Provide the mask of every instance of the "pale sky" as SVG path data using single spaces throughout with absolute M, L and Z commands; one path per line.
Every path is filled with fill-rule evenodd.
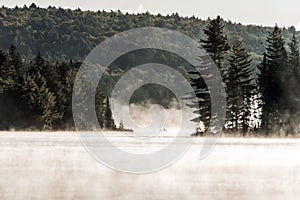
M 119 9 L 125 12 L 133 13 L 149 11 L 151 13 L 155 14 L 160 13 L 165 15 L 177 12 L 182 16 L 190 16 L 194 15 L 205 20 L 208 16 L 212 18 L 220 14 L 225 19 L 229 19 L 234 22 L 240 22 L 244 24 L 252 24 L 272 26 L 276 23 L 281 26 L 294 26 L 300 31 L 300 0 L 219 0 L 0 0 L 0 6 L 4 5 L 10 7 L 23 6 L 24 4 L 29 5 L 34 2 L 41 7 L 48 7 L 49 5 L 66 8 L 70 8 L 74 9 L 79 7 L 83 10 L 115 10 Z

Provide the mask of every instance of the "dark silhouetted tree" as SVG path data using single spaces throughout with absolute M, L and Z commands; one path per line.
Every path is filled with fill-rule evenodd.
M 287 66 L 287 54 L 284 45 L 284 39 L 282 38 L 281 31 L 277 25 L 276 25 L 273 31 L 268 32 L 266 52 L 263 61 L 259 66 L 260 73 L 258 77 L 258 81 L 260 94 L 260 104 L 262 112 L 261 119 L 261 128 L 266 132 L 267 136 L 271 130 L 276 127 L 278 128 L 281 126 L 283 114 L 285 111 L 284 105 L 285 99 L 283 99 L 283 90 L 285 89 L 283 84 L 284 70 L 288 70 Z
M 106 100 L 106 104 L 104 116 L 105 118 L 104 124 L 104 128 L 107 129 L 115 130 L 116 128 L 115 123 L 113 118 L 111 109 L 110 104 L 109 98 L 107 95 Z
M 96 113 L 99 124 L 101 128 L 104 128 L 104 125 L 109 127 L 112 125 L 108 123 L 108 124 L 105 123 L 108 117 L 109 118 L 111 118 L 111 113 L 110 109 L 108 110 L 105 109 L 107 104 L 107 101 L 105 105 L 105 97 L 99 88 L 97 88 L 96 92 L 95 101 L 95 105 Z M 105 113 L 108 112 L 107 114 Z M 110 117 L 109 116 L 110 114 Z
M 227 106 L 228 110 L 227 115 L 227 128 L 234 131 L 243 130 L 245 133 L 248 128 L 250 123 L 251 108 L 252 98 L 253 92 L 255 88 L 253 77 L 253 69 L 250 68 L 251 62 L 250 54 L 245 49 L 241 40 L 235 39 L 232 45 L 230 58 L 228 59 L 229 63 L 226 76 L 227 90 Z
M 204 32 L 207 38 L 206 39 L 202 39 L 201 42 L 203 47 L 209 54 L 215 63 L 219 68 L 222 73 L 223 69 L 224 61 L 224 56 L 230 48 L 230 47 L 227 41 L 227 37 L 224 33 L 224 26 L 223 19 L 219 16 L 217 16 L 217 18 L 210 21 L 206 28 L 205 27 Z

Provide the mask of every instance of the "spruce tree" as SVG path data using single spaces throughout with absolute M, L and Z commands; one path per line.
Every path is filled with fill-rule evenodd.
M 64 100 L 58 99 L 64 97 L 62 90 L 62 83 L 60 82 L 60 78 L 57 74 L 55 67 L 43 59 L 40 53 L 36 57 L 34 62 L 29 69 L 23 76 L 22 87 L 21 86 L 23 100 L 24 98 L 32 111 L 36 111 L 40 116 L 40 121 L 41 119 L 43 129 L 52 129 L 53 124 L 56 120 L 61 119 L 65 111 L 64 106 Z M 62 97 L 58 95 L 62 94 Z
M 206 57 L 202 57 L 203 62 L 203 66 L 199 67 L 198 69 L 202 72 L 197 71 L 193 71 L 189 72 L 190 75 L 191 85 L 194 89 L 195 94 L 197 99 L 194 99 L 194 97 L 189 95 L 185 98 L 183 99 L 188 101 L 187 106 L 191 107 L 194 111 L 194 113 L 198 116 L 195 118 L 191 121 L 197 123 L 197 126 L 203 125 L 203 130 L 201 129 L 197 129 L 195 134 L 194 135 L 200 136 L 204 135 L 207 130 L 208 129 L 211 118 L 211 107 L 210 96 L 207 85 L 206 84 L 202 76 L 202 75 L 207 74 L 204 72 L 208 66 L 211 60 L 207 55 Z
M 2 64 L 0 69 L 1 79 L 2 79 L 1 86 L 2 90 L 10 93 L 15 89 L 17 77 L 18 77 L 17 72 L 15 66 L 12 61 L 12 59 L 10 56 L 3 52 L 0 52 L 1 56 L 1 60 Z
M 206 82 L 209 81 L 215 81 L 212 79 L 217 78 L 208 73 L 208 68 L 211 67 L 212 61 L 215 63 L 220 71 L 222 77 L 226 76 L 225 75 L 224 62 L 224 57 L 230 47 L 227 41 L 227 37 L 224 33 L 224 28 L 223 19 L 218 15 L 217 18 L 211 21 L 204 30 L 206 38 L 201 40 L 202 46 L 207 52 L 209 56 L 201 56 L 202 66 L 195 66 L 202 71 L 200 73 L 196 71 L 190 72 L 189 73 L 191 76 L 191 84 L 194 89 L 197 98 L 197 102 L 193 102 L 187 105 L 195 109 L 194 113 L 198 115 L 198 117 L 192 120 L 200 125 L 204 125 L 204 129 L 199 132 L 199 128 L 196 132 L 196 135 L 201 135 L 205 133 L 208 129 L 207 129 L 212 119 L 217 119 L 218 117 L 215 113 L 211 113 L 211 105 L 210 98 L 209 89 L 204 81 L 205 78 Z M 202 75 L 206 76 L 207 77 L 202 77 Z
M 284 125 L 287 127 L 286 134 L 295 134 L 295 129 L 296 125 L 300 123 L 299 119 L 300 109 L 300 92 L 299 88 L 300 74 L 300 64 L 299 47 L 299 43 L 297 39 L 295 34 L 294 33 L 288 44 L 289 49 L 288 58 L 288 70 L 286 70 L 285 75 L 285 98 L 287 110 L 287 114 Z
M 71 63 L 70 63 L 66 70 L 63 72 L 61 77 L 63 81 L 64 85 L 64 86 L 63 90 L 66 96 L 66 104 L 65 113 L 62 121 L 69 126 L 74 126 L 73 121 L 74 120 L 69 120 L 73 118 L 72 111 L 72 95 L 74 82 L 76 75 L 76 70 L 72 67 Z M 60 64 L 60 69 L 62 68 Z
M 242 41 L 236 38 L 232 45 L 230 58 L 228 59 L 229 63 L 228 71 L 226 75 L 227 91 L 227 104 L 228 108 L 227 121 L 227 127 L 231 130 L 235 131 L 242 130 L 245 132 L 249 126 L 249 120 L 251 112 L 251 100 L 255 86 L 253 80 L 253 69 L 250 68 L 251 62 L 250 54 L 246 50 L 243 45 Z
M 56 103 L 55 109 L 55 113 L 57 113 L 59 119 L 63 119 L 62 118 L 65 113 L 65 111 L 67 100 L 66 94 L 64 90 L 64 85 L 62 81 L 63 80 L 60 74 L 59 69 L 59 65 L 54 65 L 48 62 L 45 62 L 45 65 L 43 69 L 42 70 L 43 75 L 45 78 L 47 82 L 47 87 L 50 92 L 54 95 Z
M 299 48 L 299 43 L 296 37 L 295 32 L 290 40 L 289 44 L 288 44 L 290 52 L 288 58 L 289 56 L 289 64 L 292 66 L 293 72 L 298 72 L 300 67 L 300 63 Z
M 230 47 L 227 41 L 227 37 L 224 33 L 224 28 L 223 19 L 219 16 L 217 16 L 217 18 L 210 21 L 210 22 L 204 30 L 204 32 L 207 38 L 201 40 L 202 46 L 209 54 L 210 55 L 212 59 L 221 71 L 222 73 L 223 69 L 223 66 L 224 56 L 230 48 Z
M 105 129 L 115 130 L 116 128 L 115 123 L 113 118 L 111 109 L 110 104 L 109 98 L 107 95 L 106 100 L 106 104 L 104 116 L 105 117 L 104 126 Z
M 267 62 L 267 57 L 265 52 L 264 54 L 262 63 L 258 65 L 258 68 L 260 72 L 258 75 L 258 106 L 261 111 L 260 119 L 261 123 L 261 129 L 267 131 L 267 133 L 270 128 L 270 126 L 268 118 L 269 113 L 271 113 L 271 109 L 270 111 L 271 106 L 266 104 L 269 100 L 269 88 L 271 83 L 270 76 L 268 76 L 269 70 L 269 68 Z
M 56 99 L 53 93 L 48 90 L 48 88 L 44 89 L 46 90 L 40 91 L 43 93 L 39 94 L 44 97 L 42 102 L 41 103 L 41 107 L 42 113 L 41 118 L 43 122 L 43 129 L 46 130 L 52 130 L 53 126 L 53 122 L 57 120 L 62 118 L 61 113 L 58 112 L 56 108 L 57 104 L 56 103 Z
M 15 95 L 18 93 L 20 84 L 20 77 L 22 76 L 23 72 L 23 62 L 20 55 L 17 51 L 15 46 L 11 45 L 8 53 L 4 52 L 0 50 L 0 90 L 5 91 L 11 95 Z
M 16 47 L 12 44 L 9 49 L 9 67 L 10 65 L 14 72 L 14 74 L 12 77 L 12 78 L 14 81 L 13 85 L 11 85 L 12 90 L 12 94 L 17 95 L 18 92 L 22 83 L 22 76 L 25 72 L 22 59 L 20 55 L 17 51 Z
M 294 33 L 288 45 L 290 50 L 288 56 L 289 71 L 289 75 L 287 78 L 287 80 L 289 84 L 289 92 L 288 94 L 291 101 L 290 103 L 291 107 L 291 112 L 295 111 L 299 111 L 299 105 L 298 107 L 300 100 L 300 93 L 299 89 L 298 84 L 300 80 L 300 62 L 299 47 L 299 43 Z
M 56 119 L 52 121 L 54 121 L 58 119 L 62 119 L 66 112 L 68 102 L 70 105 L 70 101 L 68 101 L 67 94 L 69 94 L 65 87 L 70 87 L 70 85 L 66 84 L 63 83 L 63 81 L 67 76 L 67 74 L 60 74 L 65 70 L 60 70 L 61 65 L 58 64 L 54 65 L 44 59 L 40 53 L 38 53 L 38 54 L 35 58 L 31 68 L 30 68 L 28 72 L 31 76 L 35 77 L 37 74 L 41 74 L 41 76 L 45 79 L 47 92 L 51 93 L 48 95 L 50 99 L 47 100 L 49 101 L 53 101 L 52 99 L 55 99 L 55 106 L 50 109 L 52 114 L 56 113 L 55 114 L 55 117 L 50 117 Z M 50 105 L 49 102 L 48 105 Z
M 105 118 L 111 113 L 105 114 L 105 112 L 109 112 L 109 110 L 105 110 L 105 97 L 99 88 L 98 87 L 96 91 L 95 102 L 95 108 L 98 121 L 101 128 L 104 128 L 104 122 L 106 127 L 108 124 L 105 123 L 107 119 Z M 106 104 L 107 106 L 107 103 Z
M 4 69 L 4 63 L 6 63 L 8 58 L 7 54 L 4 52 L 0 50 L 0 94 L 3 93 L 6 87 L 6 82 L 5 84 L 6 76 Z
M 287 65 L 287 53 L 284 46 L 284 40 L 282 37 L 280 28 L 276 25 L 273 31 L 268 31 L 266 51 L 263 62 L 259 66 L 260 73 L 258 79 L 259 88 L 260 94 L 260 104 L 262 112 L 261 119 L 261 128 L 265 131 L 268 136 L 272 128 L 280 128 L 282 124 L 283 116 L 285 109 L 285 101 L 283 93 L 284 89 L 283 79 L 285 70 L 288 70 Z
M 39 113 L 40 117 L 43 127 L 47 129 L 51 129 L 52 125 L 52 121 L 56 120 L 55 119 L 55 115 L 52 111 L 54 106 L 55 106 L 55 98 L 51 92 L 50 93 L 46 85 L 46 79 L 39 73 L 41 72 L 37 72 L 34 76 L 29 74 L 24 75 L 23 80 L 24 78 L 24 83 L 22 87 L 23 94 L 22 96 L 27 102 L 27 103 L 31 109 Z

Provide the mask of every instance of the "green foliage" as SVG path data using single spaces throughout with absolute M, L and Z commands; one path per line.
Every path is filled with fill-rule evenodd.
M 205 38 L 205 34 L 203 30 L 211 20 L 203 20 L 193 17 L 179 17 L 177 13 L 165 16 L 159 15 L 152 15 L 148 13 L 139 14 L 135 15 L 131 14 L 124 14 L 117 12 L 97 11 L 99 12 L 64 9 L 52 7 L 47 9 L 35 7 L 34 4 L 29 8 L 25 7 L 12 9 L 4 7 L 0 8 L 0 49 L 8 50 L 9 45 L 13 44 L 18 47 L 20 53 L 29 59 L 33 59 L 39 51 L 48 59 L 53 62 L 57 60 L 67 60 L 72 59 L 82 61 L 92 49 L 105 39 L 117 33 L 134 28 L 145 27 L 161 27 L 179 31 L 188 35 L 195 39 Z M 252 25 L 243 26 L 245 25 L 229 22 L 225 22 L 220 19 L 225 26 L 224 33 L 228 35 L 228 39 L 231 43 L 236 36 L 240 36 L 244 41 L 246 49 L 253 57 L 254 61 L 252 67 L 259 63 L 262 59 L 263 52 L 265 51 L 265 37 L 272 28 Z M 290 38 L 295 31 L 292 27 L 282 31 L 285 38 Z M 299 32 L 296 36 L 299 37 Z
M 72 95 L 74 79 L 81 62 L 92 49 L 105 39 L 120 32 L 135 28 L 150 26 L 166 28 L 182 32 L 197 40 L 202 38 L 201 42 L 220 70 L 225 81 L 228 95 L 228 106 L 227 129 L 247 131 L 250 121 L 251 106 L 254 101 L 258 101 L 261 112 L 261 129 L 268 133 L 273 129 L 292 126 L 292 123 L 300 123 L 293 120 L 288 121 L 286 115 L 296 119 L 300 111 L 300 93 L 298 87 L 300 76 L 299 45 L 298 41 L 299 33 L 292 27 L 284 29 L 250 25 L 246 26 L 225 21 L 219 16 L 215 19 L 202 20 L 194 17 L 180 17 L 177 13 L 165 16 L 146 13 L 137 15 L 102 11 L 97 12 L 65 9 L 52 7 L 42 9 L 33 4 L 29 7 L 9 9 L 4 7 L 0 8 L 0 48 L 6 51 L 0 51 L 0 101 L 11 104 L 7 107 L 16 107 L 15 113 L 9 115 L 6 119 L 7 123 L 0 123 L 0 129 L 8 127 L 9 122 L 17 121 L 18 116 L 26 116 L 35 120 L 28 120 L 23 119 L 22 128 L 54 129 L 74 127 L 72 116 Z M 211 110 L 209 91 L 201 74 L 206 74 L 190 70 L 191 66 L 180 58 L 157 50 L 147 50 L 143 52 L 138 52 L 118 58 L 105 73 L 95 96 L 96 111 L 100 126 L 110 129 L 116 129 L 110 106 L 108 95 L 111 90 L 108 86 L 113 86 L 126 71 L 132 67 L 155 61 L 173 67 L 182 73 L 186 78 L 190 78 L 198 100 L 189 104 L 199 116 L 192 121 L 202 122 L 207 130 L 210 120 L 217 116 Z M 169 100 L 175 96 L 169 91 L 144 87 L 145 92 L 137 92 L 131 103 L 136 103 L 149 100 L 152 96 L 159 97 L 163 96 L 162 104 L 167 107 Z M 205 72 L 211 61 L 208 57 L 203 57 L 203 66 L 196 66 Z M 138 81 L 142 81 L 143 77 L 154 76 L 159 72 L 154 70 L 148 74 L 140 72 Z M 170 83 L 175 82 L 174 77 L 164 74 Z M 257 90 L 253 89 L 256 76 L 258 85 Z M 232 44 L 231 51 L 227 55 L 229 48 L 228 42 Z M 287 38 L 291 38 L 288 45 L 284 44 Z M 143 99 L 141 93 L 147 94 Z M 4 97 L 10 101 L 2 101 Z M 16 45 L 21 55 L 16 51 Z
M 209 54 L 215 63 L 219 68 L 222 72 L 223 66 L 224 56 L 230 48 L 227 42 L 227 37 L 224 33 L 224 26 L 223 21 L 220 16 L 217 16 L 217 18 L 210 21 L 206 28 L 205 27 L 204 32 L 207 37 L 207 40 L 203 39 L 201 40 L 202 46 Z
M 198 115 L 199 116 L 195 118 L 191 121 L 198 123 L 198 124 L 203 123 L 204 129 L 198 129 L 196 135 L 202 135 L 206 132 L 210 122 L 211 118 L 211 107 L 210 96 L 209 91 L 203 78 L 199 72 L 192 71 L 188 73 L 191 75 L 190 81 L 191 79 L 191 85 L 194 89 L 197 99 L 196 103 L 189 95 L 186 99 L 186 100 L 190 100 L 194 101 L 187 105 L 194 109 L 194 113 Z M 204 66 L 199 69 L 205 70 Z M 202 73 L 205 74 L 207 73 Z
M 104 125 L 108 125 L 105 123 L 107 118 L 106 117 L 105 110 L 106 112 L 106 105 L 108 104 L 105 104 L 105 97 L 99 88 L 97 88 L 95 99 L 95 108 L 99 124 L 101 128 L 104 128 Z
M 299 88 L 300 74 L 300 64 L 299 47 L 299 43 L 294 33 L 288 44 L 289 49 L 288 56 L 288 64 L 287 69 L 283 70 L 285 71 L 284 76 L 284 96 L 285 102 L 282 104 L 286 105 L 284 107 L 286 111 L 285 116 L 286 114 L 285 119 L 283 122 L 283 126 L 285 126 L 287 130 L 285 131 L 286 133 L 295 134 L 297 130 L 294 128 L 300 123 L 299 119 L 300 107 L 300 92 Z
M 58 128 L 63 125 L 57 122 L 62 119 L 69 110 L 71 106 L 71 97 L 73 82 L 76 72 L 70 65 L 60 64 L 54 65 L 44 59 L 39 52 L 34 60 L 25 66 L 21 57 L 12 44 L 8 53 L 0 51 L 0 73 L 1 92 L 5 94 L 6 98 L 10 98 L 12 99 L 10 103 L 15 103 L 15 107 L 20 108 L 15 111 L 19 113 L 10 113 L 9 115 L 15 116 L 12 118 L 6 117 L 7 122 L 12 121 L 11 124 L 15 124 L 13 118 L 17 119 L 25 113 L 27 113 L 28 117 L 34 119 L 28 123 L 26 119 L 21 120 L 22 128 L 26 128 L 33 127 L 46 130 L 51 130 L 54 126 Z M 5 122 L 3 126 L 8 126 Z M 26 120 L 27 124 L 23 124 Z M 0 127 L 2 129 L 6 127 Z
M 207 51 L 210 56 L 206 58 L 204 57 L 200 58 L 206 63 L 198 69 L 203 71 L 207 70 L 207 67 L 211 60 L 212 59 L 219 69 L 223 78 L 225 77 L 224 56 L 229 49 L 230 48 L 227 42 L 227 37 L 224 33 L 224 28 L 223 21 L 219 16 L 211 21 L 204 30 L 207 39 L 202 39 L 201 41 L 203 48 Z M 192 121 L 204 123 L 205 131 L 208 128 L 210 120 L 217 117 L 215 113 L 210 112 L 211 109 L 209 93 L 209 87 L 208 89 L 201 74 L 207 74 L 206 81 L 214 78 L 211 74 L 195 72 L 190 72 L 191 78 L 192 85 L 195 89 L 195 92 L 199 102 L 195 102 L 189 106 L 193 108 L 196 108 L 195 113 L 200 116 Z M 195 133 L 200 135 L 204 133 L 202 133 Z
M 267 39 L 267 46 L 266 51 L 263 62 L 259 67 L 260 72 L 258 80 L 259 84 L 260 95 L 262 113 L 261 117 L 262 129 L 266 131 L 267 135 L 273 128 L 278 128 L 282 122 L 284 115 L 285 109 L 283 105 L 287 103 L 283 93 L 286 88 L 284 87 L 285 83 L 284 77 L 286 72 L 289 71 L 287 64 L 287 53 L 285 49 L 284 40 L 281 35 L 281 31 L 278 26 L 275 26 L 274 30 L 269 32 Z
M 109 97 L 107 95 L 106 99 L 106 103 L 104 115 L 104 128 L 107 129 L 115 130 L 116 128 L 116 126 L 114 120 L 112 116 L 112 113 L 110 105 Z
M 250 67 L 252 61 L 249 54 L 244 47 L 242 41 L 238 39 L 235 39 L 231 46 L 231 52 L 229 60 L 228 58 L 229 64 L 227 71 L 225 81 L 227 85 L 227 106 L 228 110 L 227 119 L 227 129 L 236 131 L 243 130 L 244 133 L 248 130 L 251 114 L 251 105 L 252 101 L 251 99 L 255 88 L 254 81 L 252 77 L 253 71 Z
M 40 118 L 42 122 L 44 130 L 45 129 L 52 129 L 52 122 L 59 118 L 58 114 L 54 111 L 55 106 L 56 104 L 55 97 L 53 93 L 48 90 L 46 83 L 46 79 L 42 76 L 40 72 L 37 72 L 34 76 L 29 74 L 28 75 L 24 75 L 24 83 L 22 87 L 22 91 L 23 95 L 22 96 L 27 102 L 30 108 L 40 113 Z
M 13 62 L 12 61 L 12 57 L 1 51 L 0 54 L 0 62 L 2 63 L 1 66 L 0 70 L 1 78 L 1 85 L 0 87 L 2 91 L 9 91 L 14 88 L 16 84 L 16 80 L 17 74 L 16 68 Z

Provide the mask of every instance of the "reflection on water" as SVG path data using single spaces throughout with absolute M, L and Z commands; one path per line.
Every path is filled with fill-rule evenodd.
M 71 199 L 98 199 L 131 199 L 135 200 L 142 199 L 220 199 L 225 200 L 240 199 L 298 199 L 300 194 L 300 141 L 293 139 L 237 139 L 229 138 L 221 139 L 211 154 L 204 160 L 198 159 L 203 139 L 196 139 L 190 149 L 180 160 L 170 167 L 152 174 L 138 175 L 131 175 L 117 172 L 103 166 L 92 158 L 81 145 L 80 140 L 76 134 L 72 133 L 0 133 L 0 171 L 1 175 L 0 188 L 0 199 L 60 199 L 64 200 Z M 142 142 L 134 142 L 120 134 L 113 133 L 108 136 L 116 145 L 125 149 L 138 149 L 142 151 L 144 147 Z M 164 135 L 154 140 L 151 145 L 153 149 L 157 149 L 168 143 L 172 136 Z

